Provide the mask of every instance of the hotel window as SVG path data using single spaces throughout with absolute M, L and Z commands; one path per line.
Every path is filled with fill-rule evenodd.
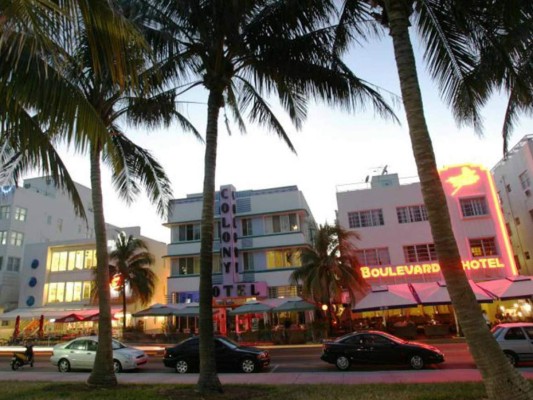
M 220 221 L 216 221 L 214 222 L 213 235 L 213 239 L 214 241 L 218 241 L 220 238 L 221 227 L 221 223 Z
M 0 231 L 0 245 L 6 245 L 7 243 L 7 231 Z
M 383 213 L 381 209 L 376 209 L 374 210 L 369 210 L 356 212 L 352 212 L 348 213 L 349 225 L 350 228 L 360 228 L 365 227 L 380 226 L 384 225 Z
M 14 218 L 15 220 L 23 222 L 26 221 L 27 214 L 27 210 L 26 208 L 16 207 L 15 210 Z
M 472 217 L 477 216 L 488 215 L 488 211 L 486 202 L 485 197 L 476 197 L 474 198 L 460 199 L 460 204 L 463 217 Z
M 299 231 L 299 226 L 298 215 L 295 213 L 290 213 L 290 214 L 270 216 L 265 218 L 265 231 L 267 234 L 289 232 Z
M 75 250 L 69 251 L 65 250 L 63 251 L 56 251 L 52 252 L 50 265 L 49 266 L 49 270 L 53 272 L 64 271 L 70 271 L 86 269 L 90 269 L 96 267 L 97 260 L 96 259 L 96 250 Z
M 391 265 L 390 258 L 388 248 L 375 248 L 373 249 L 367 249 L 357 250 L 356 252 L 359 263 L 364 266 L 377 265 Z
M 175 275 L 198 275 L 200 271 L 200 257 L 180 257 L 182 258 L 173 259 L 171 262 L 172 274 Z
M 8 205 L 4 205 L 6 206 L 0 206 L 0 220 L 9 220 L 10 218 L 10 206 Z
M 301 292 L 301 288 L 298 286 L 294 286 L 290 285 L 292 286 L 283 286 L 269 287 L 268 290 L 268 294 L 269 298 L 276 298 L 285 297 L 285 298 L 298 296 Z
M 498 253 L 496 245 L 495 238 L 480 238 L 478 239 L 471 239 L 469 240 L 471 251 L 472 257 L 478 257 L 493 256 L 498 255 Z
M 241 218 L 242 230 L 242 236 L 244 237 L 253 235 L 252 223 L 252 219 L 250 218 L 243 218 L 242 220 Z
M 214 254 L 213 256 L 212 273 L 221 273 L 222 271 L 222 267 L 220 254 Z
M 400 224 L 404 223 L 408 223 L 424 221 L 428 221 L 427 211 L 425 205 L 418 205 L 403 207 L 397 207 L 397 213 L 398 221 Z
M 267 269 L 286 268 L 292 268 L 301 266 L 300 254 L 297 249 L 286 249 L 282 250 L 266 251 Z
M 12 231 L 10 237 L 10 244 L 14 246 L 19 246 L 19 247 L 23 245 L 24 235 L 23 233 Z
M 6 270 L 9 271 L 18 272 L 20 269 L 21 259 L 17 257 L 8 257 L 7 261 Z
M 242 252 L 243 260 L 243 270 L 246 271 L 253 271 L 254 269 L 254 253 L 250 252 Z
M 178 242 L 196 241 L 200 240 L 200 224 L 186 224 L 178 226 Z
M 528 189 L 530 186 L 530 180 L 527 169 L 526 171 L 525 171 L 519 175 L 519 179 L 522 187 L 524 190 Z
M 411 263 L 417 262 L 432 261 L 437 260 L 436 250 L 434 244 L 422 244 L 420 245 L 404 246 L 404 254 L 406 262 Z

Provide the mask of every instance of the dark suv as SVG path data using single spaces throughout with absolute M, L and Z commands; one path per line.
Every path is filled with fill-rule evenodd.
M 215 349 L 217 370 L 239 370 L 246 373 L 256 372 L 270 364 L 270 356 L 268 352 L 254 347 L 244 347 L 225 337 L 217 336 L 215 339 Z M 199 337 L 197 336 L 185 340 L 173 347 L 166 348 L 164 354 L 164 366 L 173 368 L 179 373 L 186 373 L 199 368 Z

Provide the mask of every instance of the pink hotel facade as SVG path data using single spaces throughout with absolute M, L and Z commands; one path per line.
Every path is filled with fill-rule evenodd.
M 397 174 L 386 174 L 372 177 L 369 183 L 354 190 L 344 190 L 340 186 L 337 191 L 338 217 L 340 225 L 359 234 L 361 238 L 356 242 L 362 275 L 370 285 L 439 281 L 443 279 L 437 259 L 426 211 L 423 201 L 419 182 L 401 184 Z M 480 281 L 517 275 L 517 268 L 492 176 L 489 170 L 479 165 L 459 165 L 439 170 L 446 196 L 453 229 L 467 276 L 474 281 Z

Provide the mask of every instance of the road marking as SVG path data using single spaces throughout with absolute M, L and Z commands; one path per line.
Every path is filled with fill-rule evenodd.
M 271 373 L 273 373 L 279 366 L 280 365 L 275 365 L 273 368 L 271 365 L 270 372 Z

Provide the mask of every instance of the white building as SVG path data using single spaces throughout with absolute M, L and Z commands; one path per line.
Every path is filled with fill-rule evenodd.
M 24 253 L 25 244 L 92 238 L 94 234 L 91 204 L 91 192 L 89 188 L 76 184 L 79 193 L 86 210 L 88 221 L 84 221 L 75 214 L 71 199 L 56 188 L 50 178 L 43 177 L 24 180 L 23 187 L 3 187 L 0 191 L 0 310 L 9 310 L 17 305 L 20 275 L 25 266 Z
M 345 228 L 359 233 L 360 239 L 355 243 L 359 250 L 359 260 L 362 265 L 361 274 L 371 284 L 386 284 L 441 280 L 442 276 L 436 255 L 425 206 L 423 202 L 419 181 L 402 185 L 396 174 L 373 176 L 371 181 L 354 190 L 338 191 L 337 195 L 339 224 Z M 473 281 L 516 275 L 516 266 L 491 175 L 484 167 L 471 165 L 463 165 L 440 170 L 440 176 L 446 196 L 454 233 L 466 273 Z
M 533 190 L 531 186 L 531 178 L 533 174 L 533 135 L 528 135 L 521 139 L 509 152 L 506 156 L 493 167 L 492 171 L 512 244 L 516 257 L 516 263 L 522 275 L 533 275 Z
M 215 307 L 221 307 L 217 313 L 219 320 L 225 317 L 226 306 L 237 306 L 252 298 L 262 299 L 293 296 L 297 295 L 297 288 L 289 284 L 289 275 L 301 265 L 298 251 L 303 247 L 310 245 L 315 225 L 313 218 L 302 192 L 295 186 L 280 187 L 271 189 L 236 191 L 232 185 L 222 186 L 216 194 L 215 214 L 216 226 L 214 234 L 213 259 L 213 294 L 215 301 Z M 202 204 L 202 194 L 194 194 L 182 199 L 171 200 L 169 218 L 167 225 L 171 230 L 171 242 L 168 246 L 167 256 L 170 260 L 170 275 L 168 282 L 169 302 L 181 303 L 198 301 L 200 246 L 200 231 Z M 220 328 L 223 333 L 226 324 L 220 324 Z

